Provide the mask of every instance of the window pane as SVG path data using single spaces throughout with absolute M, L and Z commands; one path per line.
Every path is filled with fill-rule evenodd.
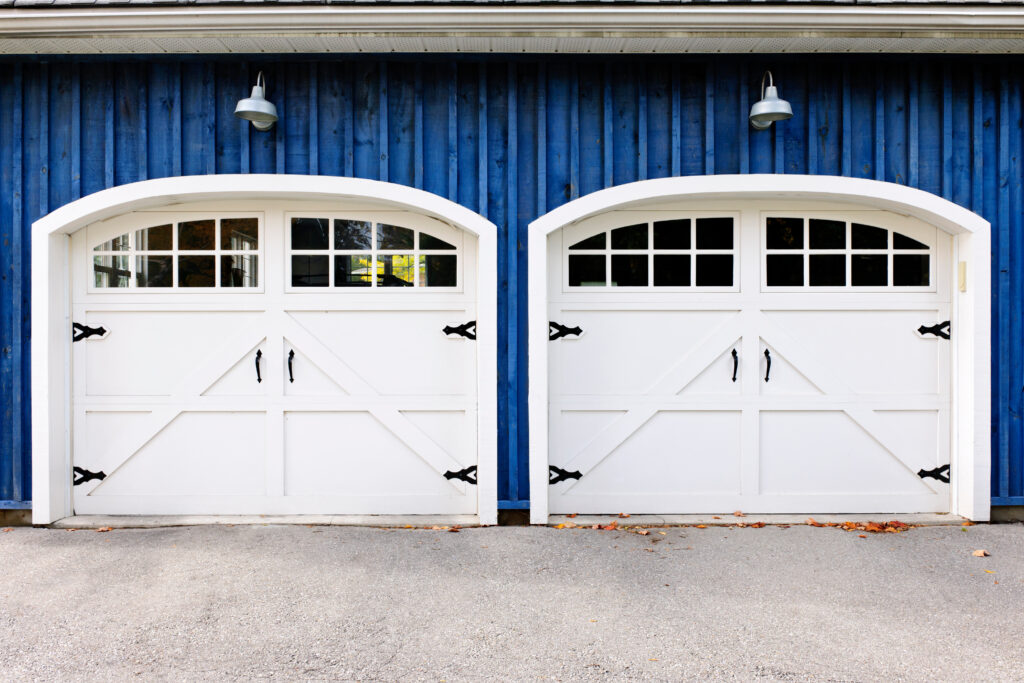
M 328 257 L 324 255 L 291 255 L 291 278 L 293 287 L 328 287 L 329 268 Z
M 690 286 L 690 255 L 654 255 L 654 286 Z
M 888 285 L 887 261 L 888 257 L 884 255 L 862 255 L 854 254 L 851 258 L 851 284 L 855 286 L 884 286 Z
M 851 227 L 851 234 L 852 248 L 857 249 L 886 249 L 888 246 L 888 231 L 884 229 L 866 225 L 855 223 Z
M 604 249 L 606 246 L 606 233 L 602 232 L 585 239 L 574 244 L 569 247 L 570 250 L 583 250 Z
M 99 245 L 94 248 L 94 251 L 127 251 L 129 248 L 129 235 L 126 233 Z
M 803 218 L 791 218 L 769 217 L 766 224 L 767 244 L 767 249 L 803 249 Z
M 370 222 L 336 219 L 334 223 L 335 237 L 335 248 L 341 250 L 370 250 L 372 246 L 372 226 Z
M 894 232 L 893 235 L 893 245 L 894 249 L 907 249 L 922 250 L 929 249 L 927 245 L 900 233 Z
M 291 250 L 327 250 L 329 245 L 329 220 L 316 218 L 292 218 L 291 231 Z
M 691 249 L 691 219 L 672 220 L 655 222 L 653 226 L 655 249 Z
M 178 250 L 215 250 L 215 220 L 202 220 L 178 223 Z
M 454 245 L 426 233 L 419 233 L 420 249 L 427 250 L 452 250 L 456 248 Z
M 569 286 L 606 286 L 606 260 L 604 255 L 586 256 L 572 254 L 569 258 Z
M 809 285 L 814 286 L 846 286 L 846 255 L 811 255 L 809 265 Z
M 258 220 L 254 218 L 221 219 L 221 250 L 258 250 Z
M 733 286 L 733 255 L 702 255 L 698 254 L 696 258 L 696 286 Z
M 215 256 L 178 256 L 178 287 L 215 287 Z
M 803 257 L 795 255 L 767 255 L 767 286 L 800 286 L 804 285 L 803 274 Z
M 164 256 L 136 256 L 136 286 L 146 288 L 173 287 L 173 256 L 168 255 Z
M 733 218 L 698 218 L 696 222 L 696 245 L 698 249 L 733 249 Z
M 377 255 L 377 270 L 378 286 L 385 287 L 413 287 L 416 275 L 414 255 Z
M 173 249 L 172 237 L 173 239 L 172 225 L 166 224 L 136 231 L 136 249 L 139 251 L 169 251 Z
M 96 287 L 105 288 L 117 288 L 128 287 L 131 274 L 129 270 L 129 256 L 106 255 L 104 256 L 94 256 L 94 281 Z
M 457 260 L 455 255 L 420 255 L 420 286 L 431 287 L 453 287 L 457 285 Z
M 809 245 L 811 249 L 846 249 L 846 224 L 842 221 L 809 219 Z M 810 284 L 814 284 L 812 276 Z
M 648 227 L 646 223 L 613 229 L 611 232 L 611 243 L 612 249 L 644 249 L 648 248 Z
M 414 233 L 411 229 L 385 224 L 378 224 L 378 249 L 413 249 L 414 245 Z
M 646 287 L 648 283 L 648 257 L 645 253 L 637 255 L 612 255 L 612 269 L 611 286 L 641 286 Z
M 221 255 L 221 287 L 258 287 L 258 256 L 254 254 L 246 254 L 242 255 Z
M 335 264 L 334 285 L 340 287 L 371 287 L 373 278 L 372 259 L 370 255 L 363 256 L 359 255 L 336 255 Z
M 929 257 L 925 255 L 893 255 L 893 286 L 929 286 Z

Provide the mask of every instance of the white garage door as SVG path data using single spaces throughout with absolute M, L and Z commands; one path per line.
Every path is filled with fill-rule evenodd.
M 563 229 L 549 238 L 550 395 L 550 509 L 553 513 L 878 512 L 948 511 L 949 507 L 950 356 L 945 321 L 950 321 L 950 239 L 930 225 L 884 212 L 799 210 L 762 204 L 717 211 L 613 212 Z
M 73 427 L 74 505 L 76 514 L 286 514 L 475 513 L 477 452 L 475 308 L 476 239 L 444 223 L 405 212 L 338 211 L 330 208 L 265 205 L 244 209 L 136 213 L 91 226 L 73 235 L 73 314 L 81 340 L 73 344 Z

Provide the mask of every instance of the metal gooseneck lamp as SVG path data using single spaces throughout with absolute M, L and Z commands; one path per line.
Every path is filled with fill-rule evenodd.
M 262 72 L 259 72 L 256 84 L 252 89 L 250 97 L 239 100 L 234 113 L 238 117 L 250 121 L 257 130 L 268 131 L 278 119 L 276 106 L 264 98 L 265 82 Z
M 774 85 L 771 71 L 766 71 L 762 78 L 761 87 L 761 99 L 752 105 L 749 116 L 751 126 L 757 130 L 763 130 L 769 128 L 773 122 L 788 119 L 793 116 L 792 107 L 788 101 L 779 98 L 777 89 Z M 765 85 L 766 78 L 768 83 L 767 89 Z

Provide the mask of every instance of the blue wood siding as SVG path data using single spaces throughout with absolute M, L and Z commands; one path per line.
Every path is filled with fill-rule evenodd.
M 995 504 L 1024 504 L 1024 432 L 1021 415 L 1024 392 L 1024 234 L 1021 183 L 1021 95 L 1024 58 L 731 56 L 671 58 L 576 58 L 560 55 L 557 59 L 412 57 L 335 59 L 269 58 L 201 58 L 4 60 L 0 86 L 0 508 L 22 505 L 30 498 L 29 345 L 30 223 L 75 198 L 118 184 L 173 175 L 242 172 L 347 175 L 390 181 L 427 189 L 481 213 L 499 225 L 499 277 L 500 499 L 504 508 L 528 507 L 526 379 L 526 225 L 535 217 L 583 194 L 638 179 L 713 173 L 808 173 L 872 178 L 920 187 L 974 210 L 993 222 L 993 495 Z M 782 96 L 792 101 L 796 117 L 765 132 L 752 132 L 745 119 L 765 68 L 772 68 Z M 261 69 L 282 121 L 266 134 L 232 117 L 234 101 L 246 94 Z

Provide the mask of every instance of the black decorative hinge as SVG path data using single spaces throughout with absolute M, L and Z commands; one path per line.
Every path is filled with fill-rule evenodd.
M 950 465 L 948 464 L 935 468 L 931 470 L 926 470 L 922 469 L 917 473 L 920 478 L 932 478 L 944 483 L 950 483 L 949 474 Z
M 582 476 L 579 471 L 568 471 L 556 466 L 549 466 L 549 484 L 553 485 L 569 479 L 579 480 Z
M 449 480 L 454 479 L 458 479 L 473 485 L 477 485 L 476 471 L 478 466 L 470 466 L 466 468 L 458 471 L 448 471 L 443 474 L 444 478 Z
M 472 320 L 463 324 L 455 326 L 445 326 L 441 331 L 446 335 L 460 335 L 471 340 L 476 340 L 476 321 Z
M 943 339 L 950 339 L 950 322 L 949 320 L 930 326 L 921 325 L 917 330 L 920 335 L 931 334 Z
M 73 321 L 73 342 L 77 342 L 93 336 L 104 336 L 107 334 L 107 330 L 101 326 L 99 327 L 90 327 Z
M 75 475 L 76 475 L 72 482 L 74 486 L 94 480 L 99 480 L 101 481 L 106 478 L 106 474 L 102 471 L 96 472 L 92 472 L 76 466 L 72 468 Z
M 553 321 L 549 321 L 549 340 L 553 341 L 569 335 L 574 335 L 578 337 L 582 334 L 582 330 L 579 326 L 569 327 Z

